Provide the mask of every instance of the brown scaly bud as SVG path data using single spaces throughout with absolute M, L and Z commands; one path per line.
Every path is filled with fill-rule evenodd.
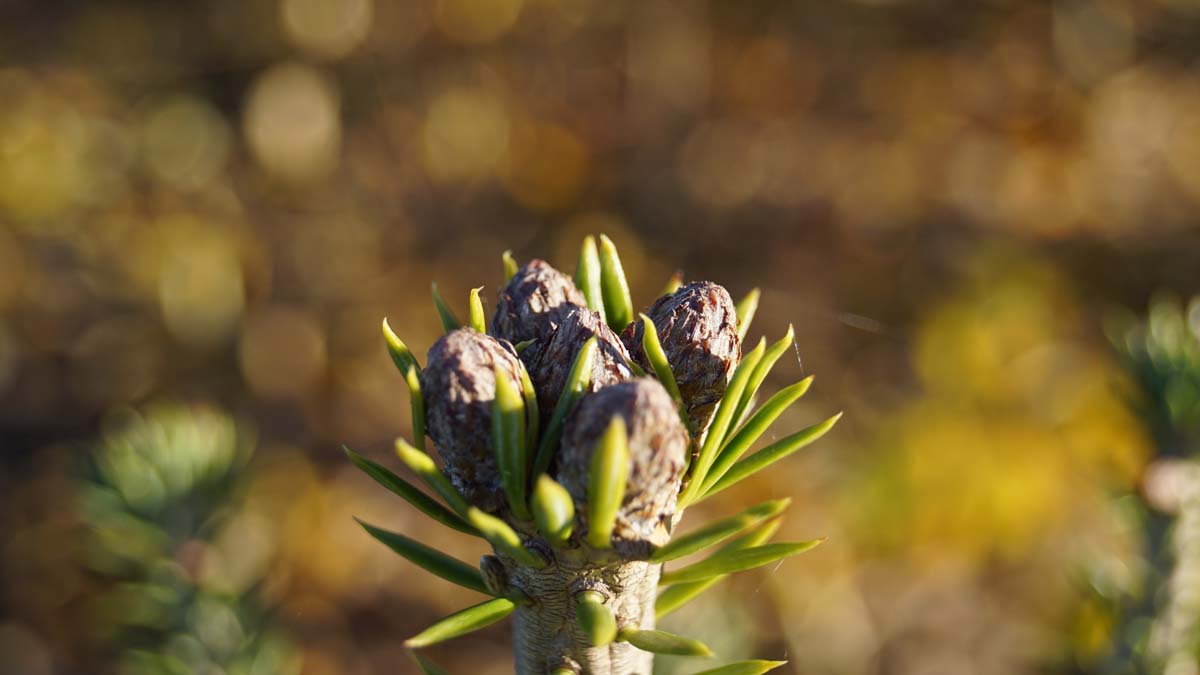
M 585 297 L 570 278 L 543 260 L 533 259 L 520 268 L 501 292 L 491 326 L 491 334 L 514 344 L 529 340 L 537 341 L 522 352 L 521 357 L 525 364 L 532 364 L 539 353 L 545 346 L 567 312 L 576 307 L 586 307 Z
M 615 415 L 623 417 L 626 425 L 630 466 L 626 489 L 614 531 L 617 551 L 628 557 L 627 552 L 648 553 L 651 547 L 666 543 L 688 451 L 688 435 L 672 398 L 658 381 L 650 378 L 638 378 L 607 387 L 584 397 L 567 422 L 558 459 L 558 481 L 569 491 L 576 503 L 577 517 L 586 518 L 589 471 L 593 451 Z
M 529 369 L 531 380 L 537 393 L 539 410 L 544 418 L 548 419 L 559 399 L 576 356 L 586 341 L 593 337 L 597 337 L 597 353 L 593 360 L 588 391 L 594 392 L 602 388 L 631 378 L 632 373 L 627 364 L 629 355 L 618 336 L 607 326 L 597 313 L 585 308 L 572 308 L 562 319 L 560 324 Z
M 672 294 L 662 296 L 645 312 L 655 324 L 662 346 L 675 378 L 694 434 L 699 437 L 706 428 L 741 357 L 741 347 L 738 335 L 735 305 L 724 287 L 710 282 L 698 281 L 686 284 Z M 642 347 L 643 323 L 635 320 L 622 333 L 621 338 L 634 360 L 648 370 L 652 368 Z
M 496 387 L 495 367 L 511 379 L 517 391 L 521 391 L 521 371 L 523 367 L 510 344 L 467 328 L 461 328 L 446 334 L 435 343 L 428 354 L 428 364 L 421 374 L 421 387 L 426 401 L 426 429 L 436 446 L 452 484 L 468 502 L 486 511 L 497 512 L 506 503 L 493 446 L 491 420 Z

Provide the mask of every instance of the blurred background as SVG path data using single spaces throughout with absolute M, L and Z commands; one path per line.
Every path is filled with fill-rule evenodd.
M 1131 672 L 1197 674 L 1200 587 L 1200 351 L 1200 239 L 1200 1 L 706 0 L 213 0 L 206 2 L 0 0 L 0 672 L 16 675 L 186 673 L 353 675 L 414 672 L 400 640 L 477 598 L 429 577 L 369 538 L 350 518 L 355 514 L 473 561 L 483 548 L 427 520 L 353 470 L 338 449 L 343 442 L 398 470 L 389 442 L 410 431 L 406 390 L 378 334 L 383 315 L 421 357 L 441 331 L 427 294 L 432 279 L 461 312 L 474 285 L 494 304 L 504 248 L 572 270 L 582 235 L 605 231 L 619 244 L 637 305 L 649 305 L 674 270 L 725 284 L 737 298 L 756 285 L 764 292 L 751 338 L 796 327 L 795 357 L 776 367 L 771 386 L 816 374 L 814 389 L 777 427 L 783 434 L 844 410 L 846 417 L 826 439 L 755 481 L 698 507 L 692 523 L 774 495 L 797 499 L 781 536 L 830 540 L 811 554 L 724 582 L 667 626 L 707 640 L 722 656 L 790 658 L 782 673 L 934 675 Z M 506 624 L 430 652 L 449 673 L 510 673 Z M 661 673 L 696 672 L 703 664 L 660 657 Z

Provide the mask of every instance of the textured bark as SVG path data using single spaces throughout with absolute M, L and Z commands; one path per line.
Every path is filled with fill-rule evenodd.
M 491 334 L 514 344 L 529 340 L 537 341 L 522 352 L 521 359 L 528 365 L 534 362 L 568 312 L 577 307 L 586 307 L 586 300 L 571 278 L 559 271 L 543 260 L 533 259 L 520 268 L 501 292 L 491 326 Z
M 666 356 L 675 377 L 694 435 L 699 437 L 708 426 L 729 380 L 741 357 L 741 346 L 738 336 L 735 306 L 726 289 L 715 283 L 699 281 L 684 285 L 673 294 L 662 296 L 645 312 L 655 325 Z M 644 328 L 641 321 L 633 321 L 622 333 L 621 338 L 633 358 L 649 372 L 650 365 L 642 345 Z
M 538 570 L 517 566 L 507 559 L 510 586 L 519 589 L 531 599 L 530 604 L 518 606 L 512 615 L 515 668 L 517 675 L 545 675 L 557 668 L 566 667 L 584 675 L 651 675 L 653 655 L 620 642 L 594 648 L 589 646 L 575 619 L 575 595 L 584 590 L 598 590 L 605 598 L 605 604 L 613 611 L 618 627 L 632 626 L 644 629 L 654 628 L 654 604 L 661 565 L 644 562 L 599 565 L 589 564 L 578 550 L 566 552 L 546 569 Z
M 529 368 L 531 379 L 538 397 L 539 409 L 544 422 L 550 417 L 561 394 L 576 356 L 586 341 L 594 336 L 597 340 L 597 358 L 593 359 L 588 392 L 594 392 L 604 387 L 629 379 L 633 375 L 626 363 L 630 357 L 618 336 L 607 326 L 597 313 L 585 308 L 572 308 L 563 317 L 558 327 L 538 355 Z
M 428 363 L 421 375 L 421 385 L 427 407 L 426 427 L 437 448 L 451 482 L 467 501 L 486 511 L 497 512 L 506 506 L 506 498 L 502 488 L 491 435 L 491 419 L 495 390 L 494 368 L 498 366 L 514 383 L 517 390 L 521 392 L 521 371 L 523 367 L 510 344 L 467 328 L 462 328 L 449 333 L 438 340 L 428 353 Z
M 567 422 L 558 459 L 557 480 L 568 490 L 576 503 L 577 533 L 587 532 L 587 499 L 590 463 L 594 448 L 614 417 L 624 417 L 628 436 L 630 462 L 628 482 L 614 531 L 614 548 L 625 559 L 643 557 L 668 540 L 688 450 L 689 438 L 674 401 L 658 381 L 647 377 L 616 384 L 584 397 Z

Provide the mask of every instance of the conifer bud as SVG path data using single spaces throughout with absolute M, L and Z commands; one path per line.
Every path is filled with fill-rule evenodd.
M 511 345 L 504 341 L 464 328 L 447 333 L 434 344 L 429 353 L 427 366 L 421 374 L 421 386 L 426 402 L 426 427 L 445 466 L 445 470 L 456 490 L 470 503 L 488 512 L 498 511 L 506 501 L 500 478 L 492 437 L 491 417 L 496 390 L 496 373 L 509 378 L 516 391 L 521 391 L 521 371 L 523 367 Z
M 662 296 L 645 312 L 655 324 L 659 338 L 675 379 L 694 434 L 699 437 L 706 428 L 742 355 L 734 303 L 725 288 L 715 283 L 699 281 L 686 284 L 672 294 Z M 637 363 L 650 371 L 651 365 L 642 346 L 643 323 L 635 320 L 622 332 L 621 339 Z
M 577 516 L 586 514 L 591 456 L 614 416 L 623 417 L 628 438 L 629 475 L 614 532 L 615 548 L 619 551 L 640 550 L 647 550 L 644 544 L 662 545 L 667 539 L 688 451 L 688 436 L 673 400 L 660 383 L 650 378 L 638 378 L 609 386 L 584 397 L 566 424 L 558 460 L 558 480 L 575 499 Z
M 586 307 L 585 297 L 570 278 L 543 260 L 533 259 L 520 268 L 511 278 L 500 294 L 496 310 L 491 323 L 491 334 L 515 344 L 529 340 L 537 341 L 520 354 L 525 364 L 532 364 L 569 311 L 577 307 Z
M 632 378 L 632 373 L 627 364 L 629 355 L 620 339 L 605 323 L 597 313 L 585 308 L 572 308 L 563 318 L 561 322 L 529 368 L 543 418 L 548 418 L 561 395 L 576 356 L 585 342 L 594 336 L 597 340 L 597 349 L 589 379 L 588 391 L 596 391 L 602 388 Z

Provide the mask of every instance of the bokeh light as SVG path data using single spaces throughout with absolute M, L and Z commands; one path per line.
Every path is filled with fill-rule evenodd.
M 220 176 L 231 149 L 230 133 L 226 119 L 205 100 L 180 96 L 156 104 L 147 112 L 143 129 L 142 152 L 151 175 L 172 187 L 185 190 L 205 187 Z
M 488 0 L 484 2 L 472 2 L 468 0 L 437 0 L 434 14 L 437 25 L 448 38 L 461 43 L 474 44 L 488 43 L 498 38 L 511 29 L 519 17 L 523 6 L 523 0 Z
M 281 4 L 283 24 L 290 38 L 300 47 L 326 58 L 334 58 L 345 56 L 362 42 L 367 35 L 373 19 L 373 0 L 284 0 Z
M 252 391 L 266 397 L 300 395 L 314 387 L 324 373 L 326 362 L 325 335 L 312 316 L 298 309 L 283 307 L 263 308 L 246 318 L 241 337 L 239 351 L 243 375 Z
M 503 160 L 508 149 L 511 121 L 504 101 L 495 94 L 479 87 L 455 87 L 440 93 L 430 104 L 422 132 L 425 166 L 432 177 L 444 180 L 477 179 L 488 175 Z
M 188 345 L 199 347 L 212 347 L 231 335 L 243 311 L 245 300 L 240 258 L 233 238 L 214 224 L 183 217 L 161 222 L 163 240 L 162 263 L 159 284 L 159 300 L 167 327 L 175 338 Z
M 339 160 L 341 137 L 339 94 L 331 83 L 312 67 L 295 64 L 282 64 L 269 69 L 257 79 L 247 99 L 243 121 L 244 132 L 248 143 L 258 160 L 268 172 L 287 180 L 302 182 L 314 180 L 328 175 L 336 166 Z

